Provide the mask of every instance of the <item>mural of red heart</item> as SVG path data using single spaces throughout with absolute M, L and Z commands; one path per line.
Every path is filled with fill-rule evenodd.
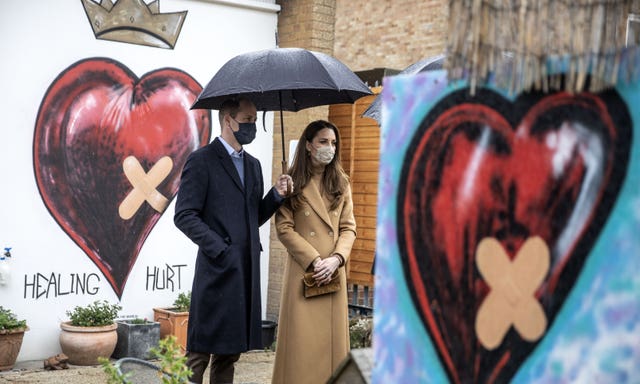
M 49 87 L 41 103 L 35 127 L 33 151 L 36 182 L 45 205 L 60 226 L 100 269 L 120 298 L 128 276 L 143 244 L 162 214 L 144 202 L 130 220 L 121 219 L 117 208 L 133 187 L 123 172 L 123 160 L 133 155 L 147 172 L 164 156 L 170 157 L 174 165 L 168 176 L 157 185 L 156 190 L 170 201 L 178 190 L 180 173 L 187 157 L 193 150 L 208 143 L 211 135 L 211 111 L 189 111 L 190 107 L 202 88 L 191 76 L 179 70 L 167 68 L 153 71 L 138 79 L 127 67 L 113 60 L 102 58 L 92 58 L 77 62 L 62 72 Z
M 407 150 L 400 179 L 397 220 L 400 252 L 407 282 L 414 304 L 453 383 L 508 382 L 538 342 L 526 342 L 511 328 L 499 348 L 489 351 L 479 343 L 474 327 L 477 311 L 490 289 L 476 267 L 475 256 L 478 243 L 487 236 L 497 238 L 512 260 L 528 237 L 540 236 L 550 248 L 551 265 L 549 272 L 536 294 L 551 325 L 580 272 L 581 268 L 609 214 L 625 177 L 631 140 L 631 123 L 627 107 L 614 90 L 598 94 L 538 93 L 523 94 L 512 102 L 489 90 L 479 90 L 474 97 L 465 90 L 451 94 L 436 104 L 423 121 Z

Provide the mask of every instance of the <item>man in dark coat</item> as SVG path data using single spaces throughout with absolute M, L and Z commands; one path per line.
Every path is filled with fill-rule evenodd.
M 275 186 L 264 196 L 262 171 L 259 161 L 244 151 L 241 147 L 255 139 L 257 110 L 249 99 L 227 100 L 219 109 L 221 135 L 208 145 L 195 151 L 188 157 L 182 173 L 174 217 L 175 225 L 199 247 L 196 261 L 188 326 L 187 349 L 187 364 L 193 371 L 192 382 L 200 383 L 211 358 L 210 383 L 232 383 L 235 363 L 243 352 L 253 349 L 262 349 L 261 328 L 260 255 L 262 249 L 259 237 L 259 229 L 281 205 L 287 192 L 287 184 L 292 185 L 289 175 L 281 175 Z

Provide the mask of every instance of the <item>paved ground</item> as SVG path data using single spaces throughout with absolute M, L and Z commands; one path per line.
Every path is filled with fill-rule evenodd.
M 0 383 L 20 384 L 27 383 L 70 384 L 106 384 L 106 377 L 100 366 L 83 367 L 70 365 L 67 370 L 47 371 L 43 369 L 43 361 L 28 361 L 19 363 L 10 371 L 0 372 Z M 242 355 L 236 366 L 235 383 L 242 384 L 270 384 L 275 353 L 270 351 L 252 351 Z M 204 384 L 208 384 L 208 371 L 206 371 Z

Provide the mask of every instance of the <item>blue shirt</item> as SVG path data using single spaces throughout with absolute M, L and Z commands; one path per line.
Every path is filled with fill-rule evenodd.
M 230 145 L 220 136 L 220 140 L 229 154 L 237 171 L 241 181 L 241 182 L 244 187 L 244 162 L 243 158 L 244 150 L 242 149 L 238 152 Z
M 220 136 L 219 137 L 221 142 L 229 154 L 238 173 L 243 186 L 244 186 L 244 149 L 242 149 L 238 152 Z M 280 196 L 274 187 L 273 192 L 277 203 L 281 203 L 284 199 L 284 197 Z

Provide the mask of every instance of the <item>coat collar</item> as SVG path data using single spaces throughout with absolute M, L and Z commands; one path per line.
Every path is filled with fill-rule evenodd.
M 314 182 L 310 180 L 308 185 L 304 188 L 302 192 L 307 201 L 311 207 L 316 213 L 329 227 L 333 228 L 329 214 L 329 209 L 325 205 L 322 197 L 319 190 L 316 186 Z
M 237 171 L 235 167 L 227 150 L 219 138 L 216 137 L 212 144 L 212 146 L 216 153 L 222 165 L 225 170 L 229 175 L 235 184 L 240 190 L 244 192 L 245 188 L 243 186 Z M 246 153 L 245 151 L 243 158 L 245 166 L 244 168 L 245 172 L 245 183 L 247 183 L 251 177 L 248 177 L 250 171 L 247 166 L 246 157 Z

